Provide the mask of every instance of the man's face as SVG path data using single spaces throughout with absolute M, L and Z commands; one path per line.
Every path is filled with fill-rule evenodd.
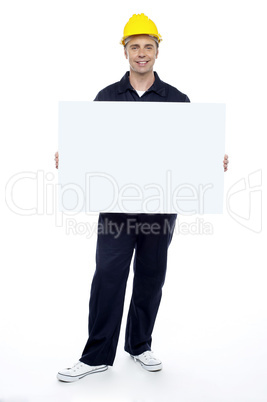
M 156 42 L 151 38 L 147 35 L 134 35 L 127 44 L 124 51 L 126 59 L 129 59 L 130 68 L 134 71 L 138 73 L 146 73 L 149 71 L 153 70 L 153 66 L 158 55 L 158 50 Z

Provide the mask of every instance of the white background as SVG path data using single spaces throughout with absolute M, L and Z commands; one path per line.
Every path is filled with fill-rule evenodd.
M 0 293 L 1 316 L 0 347 L 0 401 L 78 401 L 121 401 L 142 402 L 173 400 L 190 402 L 227 401 L 267 401 L 266 379 L 267 371 L 266 229 L 265 210 L 260 211 L 265 199 L 265 185 L 260 186 L 260 172 L 264 184 L 266 168 L 266 19 L 264 1 L 215 0 L 108 2 L 93 2 L 77 0 L 15 1 L 1 1 L 0 15 L 1 57 L 1 155 L 1 270 Z M 58 100 L 93 100 L 99 90 L 120 79 L 129 67 L 119 44 L 124 26 L 133 13 L 142 12 L 155 21 L 163 38 L 155 68 L 160 78 L 187 94 L 192 102 L 226 102 L 226 152 L 230 155 L 229 171 L 225 173 L 225 208 L 223 216 L 206 216 L 204 224 L 213 227 L 213 235 L 206 235 L 192 226 L 187 234 L 176 231 L 169 250 L 168 271 L 163 297 L 153 336 L 153 350 L 163 360 L 164 368 L 160 373 L 148 373 L 134 363 L 123 351 L 125 315 L 115 365 L 104 373 L 89 377 L 74 384 L 64 384 L 57 381 L 56 372 L 77 362 L 87 338 L 87 320 L 90 285 L 95 267 L 96 236 L 67 233 L 65 216 L 61 219 L 52 211 L 54 203 L 53 191 L 58 179 L 53 160 L 57 145 L 57 124 Z M 38 214 L 24 216 L 11 210 L 15 205 L 5 203 L 5 186 L 17 173 L 30 172 L 34 177 L 38 173 Z M 36 204 L 36 181 L 32 179 L 18 181 L 11 195 L 20 208 L 33 208 Z M 126 297 L 125 314 L 128 308 L 132 278 L 131 274 Z M 184 226 L 196 222 L 197 217 L 183 218 Z M 248 177 L 252 173 L 251 179 L 252 191 L 248 186 Z M 47 192 L 42 191 L 42 176 Z M 138 118 L 130 121 L 138 127 Z M 227 200 L 228 191 L 233 195 Z M 85 221 L 80 215 L 76 220 Z M 97 222 L 97 215 L 90 222 Z

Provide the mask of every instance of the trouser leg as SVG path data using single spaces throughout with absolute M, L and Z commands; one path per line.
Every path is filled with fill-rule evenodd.
M 147 350 L 151 350 L 152 333 L 162 294 L 162 289 L 165 279 L 167 264 L 167 251 L 172 238 L 177 216 L 177 214 L 140 214 L 137 219 L 144 224 L 144 230 L 138 233 L 137 240 L 134 263 L 134 271 L 133 290 L 127 319 L 124 350 L 133 355 L 138 355 Z
M 96 255 L 96 268 L 92 282 L 89 306 L 89 337 L 82 354 L 80 361 L 90 365 L 100 365 L 104 364 L 112 366 L 115 357 L 121 324 L 126 285 L 132 256 L 136 240 L 136 233 L 127 231 L 127 215 L 119 213 L 100 213 L 99 218 L 98 233 Z M 103 227 L 105 228 L 102 234 Z

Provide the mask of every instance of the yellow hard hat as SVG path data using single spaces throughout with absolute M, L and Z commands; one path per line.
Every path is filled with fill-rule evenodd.
M 162 41 L 161 35 L 159 34 L 156 26 L 154 22 L 147 17 L 144 13 L 140 13 L 142 14 L 135 14 L 131 17 L 127 23 L 124 28 L 123 36 L 120 43 L 124 46 L 125 44 L 125 39 L 130 36 L 135 35 L 142 34 L 146 34 L 151 35 L 157 38 L 158 42 Z

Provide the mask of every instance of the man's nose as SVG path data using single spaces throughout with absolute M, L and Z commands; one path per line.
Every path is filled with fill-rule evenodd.
M 145 53 L 143 49 L 139 49 L 138 56 L 141 57 L 145 57 Z

